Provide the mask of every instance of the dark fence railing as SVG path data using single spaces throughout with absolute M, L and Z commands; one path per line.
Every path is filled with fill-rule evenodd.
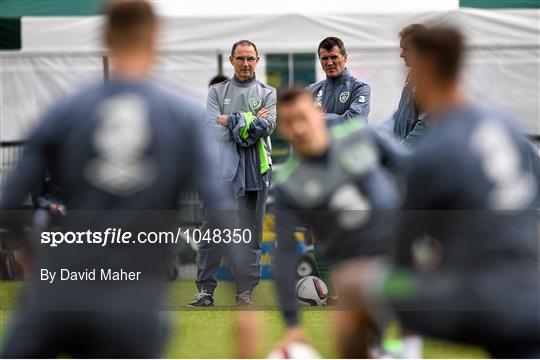
M 0 145 L 0 201 L 2 200 L 5 189 L 5 187 L 9 175 L 21 157 L 24 149 L 24 142 L 1 142 Z

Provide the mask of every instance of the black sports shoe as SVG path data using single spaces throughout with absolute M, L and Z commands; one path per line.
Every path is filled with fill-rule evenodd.
M 188 307 L 209 307 L 214 306 L 214 300 L 213 295 L 209 293 L 204 290 L 200 291 L 195 299 L 189 303 L 188 302 Z
M 237 295 L 236 294 L 236 299 L 237 305 L 242 306 L 248 306 L 253 305 L 253 303 L 251 297 L 251 292 L 248 290 L 247 290 L 243 292 Z

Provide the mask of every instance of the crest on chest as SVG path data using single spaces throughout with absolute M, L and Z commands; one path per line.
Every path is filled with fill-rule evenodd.
M 345 92 L 341 92 L 339 96 L 339 101 L 342 103 L 346 103 L 350 96 L 350 92 L 348 91 L 343 91 Z
M 248 104 L 251 111 L 254 112 L 260 108 L 262 103 L 262 99 L 259 97 L 255 96 L 251 96 L 248 100 Z

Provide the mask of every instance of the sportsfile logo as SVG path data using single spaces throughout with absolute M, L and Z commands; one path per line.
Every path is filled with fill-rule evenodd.
M 339 95 L 339 99 L 341 103 L 345 103 L 349 98 L 350 94 L 350 92 L 346 91 L 344 92 L 343 92 Z
M 176 232 L 169 231 L 153 232 L 139 232 L 135 234 L 129 231 L 125 231 L 120 228 L 107 228 L 104 232 L 87 230 L 78 232 L 70 231 L 66 232 L 56 231 L 46 231 L 41 233 L 40 240 L 41 244 L 47 245 L 51 247 L 57 247 L 62 244 L 75 245 L 89 244 L 103 247 L 114 244 L 156 244 L 160 245 L 171 244 L 176 244 L 182 241 L 189 243 L 211 242 L 228 244 L 250 243 L 252 238 L 251 229 L 215 229 L 203 231 L 199 229 L 190 229 L 178 228 Z

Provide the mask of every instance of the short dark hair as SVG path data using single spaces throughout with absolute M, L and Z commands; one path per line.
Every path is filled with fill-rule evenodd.
M 317 51 L 318 56 L 320 53 L 321 48 L 326 50 L 329 51 L 335 46 L 337 46 L 340 50 L 341 54 L 345 55 L 346 54 L 346 50 L 344 44 L 342 40 L 336 37 L 328 37 L 324 39 L 320 42 Z
M 111 48 L 127 48 L 140 47 L 148 42 L 154 31 L 157 26 L 158 20 L 150 4 L 144 0 L 116 0 L 110 2 L 106 7 L 104 13 L 106 19 L 104 36 L 106 45 Z
M 215 84 L 220 83 L 228 79 L 228 77 L 222 74 L 218 74 L 210 80 L 209 85 L 210 86 L 214 85 Z
M 306 89 L 302 87 L 298 87 L 288 88 L 285 87 L 278 90 L 277 102 L 278 106 L 288 105 L 294 102 L 301 97 L 304 96 L 312 97 L 311 93 L 306 90 Z
M 402 39 L 408 38 L 408 37 L 417 35 L 427 31 L 428 27 L 424 25 L 419 23 L 414 23 L 408 25 L 401 29 L 399 33 L 399 37 Z
M 258 56 L 258 51 L 256 45 L 252 42 L 248 40 L 241 40 L 236 42 L 232 45 L 231 52 L 231 56 L 234 56 L 234 53 L 237 47 L 240 46 L 251 46 L 253 47 L 255 51 L 257 56 Z
M 434 63 L 440 76 L 445 80 L 451 81 L 457 79 L 462 59 L 464 48 L 464 40 L 462 34 L 456 29 L 449 27 L 434 27 L 412 37 L 412 42 L 418 57 L 429 57 Z

